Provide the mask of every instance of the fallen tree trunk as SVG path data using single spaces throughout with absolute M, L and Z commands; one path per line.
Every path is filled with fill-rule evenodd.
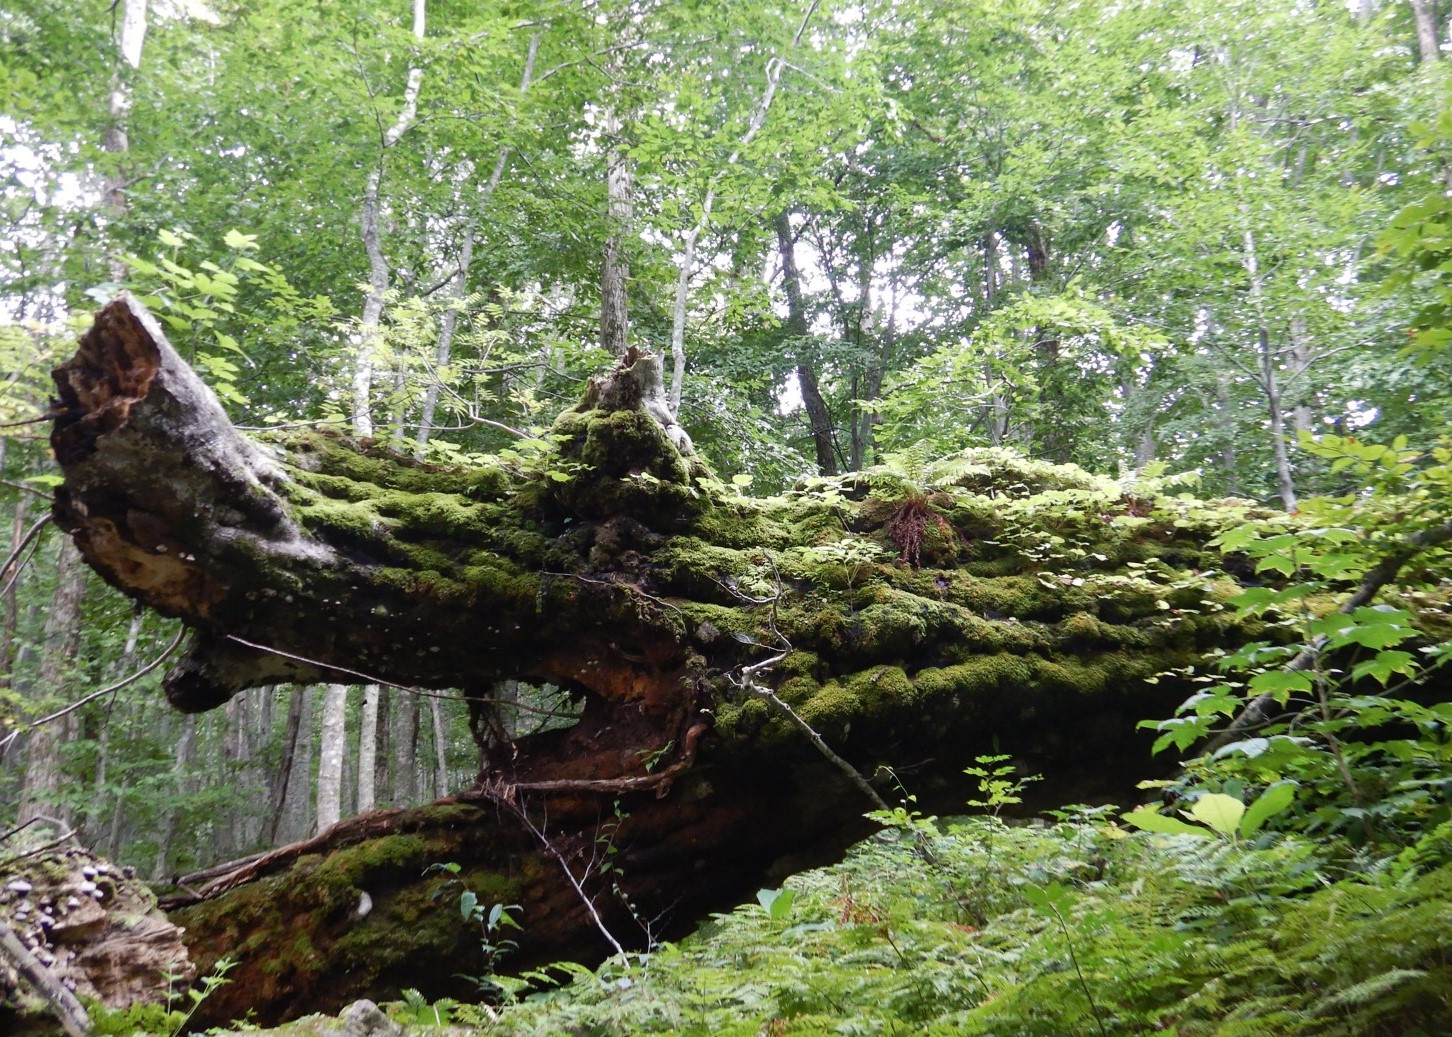
M 775 500 L 739 499 L 675 446 L 641 404 L 638 360 L 594 381 L 584 400 L 555 423 L 553 450 L 468 471 L 419 464 L 373 443 L 314 433 L 246 439 L 140 306 L 126 297 L 108 306 L 56 376 L 60 406 L 52 443 L 65 474 L 54 512 L 92 566 L 121 590 L 192 628 L 190 649 L 164 682 L 169 701 L 180 710 L 210 710 L 250 687 L 288 681 L 364 681 L 461 691 L 483 731 L 497 680 L 556 683 L 581 703 L 578 723 L 520 740 L 467 790 L 428 809 L 373 812 L 215 878 L 176 910 L 200 969 L 228 954 L 241 962 L 202 1010 L 214 1022 L 252 1011 L 267 1022 L 413 986 L 439 996 L 485 965 L 478 927 L 460 924 L 458 893 L 522 907 L 519 964 L 565 957 L 587 959 L 663 936 L 794 868 L 831 857 L 867 830 L 868 798 L 756 686 L 766 687 L 891 800 L 901 780 L 928 810 L 962 804 L 965 767 L 984 752 L 1011 753 L 1056 802 L 1124 793 L 1148 766 L 1135 720 L 1167 714 L 1187 693 L 1182 683 L 1145 679 L 1189 662 L 1230 635 L 1215 603 L 1236 589 L 1204 542 L 1243 508 L 1132 498 L 1074 468 L 1032 463 L 1003 452 L 968 452 L 925 473 L 883 471 L 818 481 Z

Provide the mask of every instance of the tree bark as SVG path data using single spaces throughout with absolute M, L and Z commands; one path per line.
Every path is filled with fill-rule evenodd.
M 806 352 L 810 329 L 795 253 L 795 238 L 788 213 L 782 212 L 776 219 L 778 248 L 782 269 L 783 289 L 788 305 L 786 331 L 793 341 L 791 351 L 796 360 L 796 371 L 811 431 L 816 462 L 819 472 L 824 475 L 834 475 L 838 473 L 834 432 L 830 411 L 821 393 L 815 367 Z
M 171 874 L 172 850 L 180 812 L 179 802 L 188 789 L 188 774 L 193 762 L 196 738 L 196 716 L 189 714 L 183 718 L 182 732 L 175 749 L 172 778 L 172 796 L 162 811 L 162 821 L 157 837 L 157 851 L 152 877 L 159 881 Z
M 277 843 L 281 829 L 294 769 L 297 765 L 297 746 L 303 718 L 306 689 L 293 688 L 283 736 L 283 754 L 281 764 L 273 776 L 270 819 L 267 831 L 267 843 L 273 844 Z
M 357 813 L 372 811 L 376 805 L 376 782 L 380 689 L 377 684 L 368 684 L 363 689 L 363 699 L 358 740 L 357 799 Z
M 389 690 L 391 702 L 390 763 L 390 800 L 393 806 L 412 806 L 418 802 L 416 767 L 419 722 L 418 695 L 408 690 L 394 688 Z
M 20 569 L 24 561 L 18 554 L 26 534 L 29 496 L 22 493 L 18 498 L 12 515 L 10 543 L 5 558 L 14 558 L 14 562 L 0 568 L 0 624 L 0 689 L 10 687 L 16 657 L 16 635 L 18 630 Z
M 317 786 L 316 826 L 318 830 L 325 830 L 340 820 L 342 809 L 343 776 L 345 752 L 345 728 L 348 692 L 348 685 L 328 684 L 325 692 L 319 748 L 319 758 Z
M 81 607 L 85 585 L 85 575 L 80 563 L 80 555 L 71 542 L 62 541 L 57 552 L 56 583 L 44 629 L 42 655 L 32 697 L 44 701 L 53 701 L 64 696 L 74 683 L 72 676 L 81 635 Z M 27 742 L 26 765 L 22 788 L 18 821 L 22 823 L 44 814 L 68 822 L 69 812 L 58 800 L 64 784 L 60 749 L 69 739 L 75 718 L 72 714 L 31 730 Z
M 1409 0 L 1416 31 L 1419 57 L 1422 64 L 1432 64 L 1438 61 L 1441 56 L 1436 6 L 1435 0 Z
M 390 269 L 383 249 L 380 222 L 382 207 L 380 193 L 385 157 L 415 122 L 423 72 L 420 66 L 411 66 L 408 72 L 403 101 L 397 117 L 381 138 L 377 163 L 369 170 L 360 207 L 360 226 L 361 238 L 369 264 L 369 281 L 360 323 L 358 354 L 354 366 L 352 390 L 352 424 L 355 435 L 373 436 L 371 392 L 381 334 L 380 326 L 390 279 Z M 426 0 L 413 0 L 413 36 L 421 42 L 425 35 Z
M 1035 511 L 1003 508 L 1004 498 L 1031 493 L 1019 470 L 970 474 L 933 492 L 952 533 L 924 544 L 924 569 L 872 561 L 844 564 L 833 545 L 867 541 L 889 558 L 888 502 L 843 479 L 831 499 L 809 494 L 745 505 L 714 493 L 699 462 L 681 453 L 645 408 L 646 376 L 629 356 L 555 423 L 558 450 L 541 469 L 427 467 L 369 443 L 309 431 L 259 447 L 241 436 L 139 305 L 123 298 L 104 309 L 74 359 L 56 372 L 61 411 L 52 440 L 64 473 L 54 514 L 96 571 L 129 594 L 194 628 L 189 651 L 163 683 L 167 698 L 180 710 L 213 709 L 246 687 L 291 680 L 488 691 L 501 679 L 560 686 L 581 705 L 574 723 L 518 738 L 467 788 L 429 808 L 370 812 L 218 877 L 178 912 L 203 972 L 221 955 L 242 951 L 230 984 L 212 993 L 193 1025 L 255 1012 L 263 1022 L 415 986 L 431 996 L 469 993 L 450 977 L 480 969 L 478 939 L 447 905 L 459 882 L 524 910 L 519 966 L 567 956 L 588 959 L 645 940 L 639 919 L 668 915 L 667 936 L 761 885 L 774 861 L 803 866 L 831 857 L 866 831 L 864 794 L 755 688 L 765 686 L 866 779 L 910 763 L 921 809 L 957 809 L 972 791 L 961 771 L 980 753 L 1005 751 L 1046 776 L 1044 796 L 1057 802 L 1126 793 L 1148 768 L 1137 719 L 1167 713 L 1191 688 L 1177 678 L 1146 681 L 1238 636 L 1217 613 L 1198 609 L 1217 555 L 1204 549 L 1216 522 L 1185 523 L 1173 508 L 1134 527 L 1114 520 L 1145 502 L 1108 500 L 1073 519 L 1097 560 L 1059 574 L 1017 548 Z M 589 866 L 603 821 L 622 814 L 611 876 Z M 1089 487 L 1089 476 L 1037 475 L 1035 489 Z M 459 862 L 458 880 L 428 866 Z M 1132 594 L 1120 577 L 1139 564 Z

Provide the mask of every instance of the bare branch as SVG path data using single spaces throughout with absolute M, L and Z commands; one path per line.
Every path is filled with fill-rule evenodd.
M 32 722 L 29 726 L 34 729 L 72 713 L 90 702 L 114 692 L 140 679 L 160 666 L 180 645 L 188 629 L 183 626 L 168 647 L 154 660 L 124 679 L 98 691 L 94 692 L 67 706 L 62 709 Z

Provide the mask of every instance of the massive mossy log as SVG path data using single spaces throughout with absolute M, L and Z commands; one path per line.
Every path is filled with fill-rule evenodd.
M 371 813 L 219 879 L 178 912 L 200 966 L 229 953 L 242 962 L 204 1008 L 216 1020 L 254 1010 L 265 1021 L 413 986 L 443 994 L 456 974 L 479 970 L 478 940 L 453 909 L 462 882 L 486 899 L 523 905 L 520 962 L 608 953 L 601 926 L 627 944 L 683 925 L 794 865 L 829 857 L 864 832 L 865 797 L 753 685 L 768 686 L 863 774 L 889 791 L 900 778 L 929 808 L 962 804 L 964 767 L 982 752 L 1012 753 L 1057 800 L 1123 793 L 1148 766 L 1135 720 L 1168 712 L 1186 693 L 1176 681 L 1145 678 L 1191 662 L 1230 635 L 1215 603 L 1236 589 L 1205 541 L 1245 508 L 1123 492 L 1074 468 L 1036 464 L 999 452 L 967 453 L 923 471 L 869 473 L 813 483 L 769 501 L 737 497 L 676 448 L 641 406 L 632 367 L 601 377 L 553 429 L 555 447 L 534 457 L 465 470 L 417 464 L 378 445 L 316 432 L 246 439 L 134 300 L 108 305 L 57 377 L 61 411 L 52 439 L 65 475 L 54 513 L 96 570 L 126 593 L 193 628 L 189 651 L 164 685 L 177 709 L 208 710 L 250 687 L 283 681 L 378 680 L 477 697 L 506 677 L 558 684 L 583 703 L 578 724 L 519 741 L 454 799 L 423 810 Z M 460 875 L 428 869 L 442 861 L 461 864 Z

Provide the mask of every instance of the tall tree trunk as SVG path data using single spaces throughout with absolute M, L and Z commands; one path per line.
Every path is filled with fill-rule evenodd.
M 820 473 L 824 475 L 838 474 L 833 425 L 829 409 L 820 391 L 816 370 L 808 353 L 810 330 L 795 253 L 795 238 L 788 213 L 782 211 L 775 221 L 783 281 L 783 289 L 788 305 L 786 331 L 793 341 L 791 350 L 796 359 L 796 371 L 811 431 L 816 461 Z
M 115 710 L 116 699 L 114 694 L 105 701 L 98 734 L 92 798 L 87 808 L 82 828 L 82 840 L 85 845 L 99 848 L 101 843 L 100 827 L 111 795 L 107 789 L 112 727 L 117 721 Z M 122 653 L 112 674 L 118 679 L 129 675 L 136 663 L 136 653 L 143 613 L 139 607 L 133 611 Z
M 197 729 L 196 714 L 188 714 L 183 718 L 182 731 L 175 748 L 172 778 L 172 797 L 163 808 L 160 828 L 157 838 L 157 852 L 153 870 L 153 879 L 158 881 L 167 877 L 171 872 L 172 849 L 181 810 L 180 800 L 188 790 L 188 775 L 194 756 Z
M 313 764 L 315 731 L 314 698 L 310 689 L 300 689 L 302 706 L 299 725 L 296 736 L 293 765 L 290 772 L 281 831 L 278 842 L 291 842 L 306 838 L 316 830 L 314 823 Z
M 328 684 L 325 692 L 319 748 L 317 787 L 316 828 L 324 831 L 341 819 L 343 776 L 346 742 L 346 720 L 348 685 Z
M 866 357 L 868 353 L 867 342 L 868 318 L 871 311 L 871 289 L 875 258 L 870 243 L 859 257 L 856 302 L 843 310 L 843 339 L 856 345 L 859 356 Z M 870 425 L 865 423 L 861 408 L 854 403 L 850 410 L 850 427 L 849 466 L 852 471 L 860 470 L 867 465 L 870 451 Z M 870 399 L 865 385 L 866 371 L 860 369 L 854 372 L 851 397 L 854 401 Z M 870 215 L 864 215 L 864 220 L 871 220 Z
M 392 721 L 390 764 L 391 768 L 390 799 L 393 806 L 411 806 L 419 800 L 417 780 L 417 753 L 419 733 L 419 695 L 400 689 L 390 689 Z
M 1291 318 L 1290 327 L 1292 361 L 1287 383 L 1294 388 L 1291 396 L 1294 401 L 1291 411 L 1291 426 L 1297 435 L 1312 433 L 1315 417 L 1311 403 L 1312 395 L 1308 382 L 1310 369 L 1314 361 L 1313 347 L 1308 333 L 1306 320 L 1301 316 Z
M 431 435 L 441 389 L 441 372 L 449 364 L 460 309 L 467 295 L 468 273 L 471 265 L 480 214 L 476 211 L 469 218 L 450 290 L 452 304 L 447 307 L 441 317 L 434 358 L 435 372 L 426 390 L 415 442 L 414 455 L 422 460 Z M 512 151 L 511 146 L 505 143 L 500 149 L 494 167 L 475 204 L 485 209 L 505 174 Z M 519 89 L 521 100 L 527 95 L 532 79 L 540 41 L 540 33 L 535 33 L 531 37 Z
M 270 799 L 271 807 L 269 823 L 266 830 L 267 841 L 270 845 L 277 843 L 282 826 L 290 790 L 293 784 L 293 775 L 299 764 L 297 751 L 302 728 L 307 694 L 304 687 L 293 687 L 290 697 L 289 710 L 283 735 L 281 764 L 274 773 Z
M 1033 330 L 1033 345 L 1040 389 L 1037 453 L 1045 459 L 1059 463 L 1069 462 L 1073 452 L 1071 426 L 1066 419 L 1064 385 L 1066 378 L 1059 334 L 1052 329 L 1040 327 Z M 1025 244 L 1030 283 L 1044 286 L 1050 279 L 1050 255 L 1047 236 L 1042 226 L 1036 221 L 1031 221 Z
M 376 778 L 380 687 L 376 684 L 364 685 L 358 742 L 356 811 L 362 813 L 375 809 L 376 804 Z
M 445 722 L 441 700 L 436 696 L 429 699 L 432 722 L 433 741 L 435 750 L 434 759 L 435 763 L 433 784 L 434 798 L 442 798 L 449 793 L 448 765 L 447 758 L 448 745 L 447 726 Z
M 402 105 L 395 122 L 383 133 L 377 161 L 368 173 L 360 210 L 361 239 L 369 262 L 369 287 L 365 297 L 359 331 L 360 341 L 353 375 L 352 396 L 352 424 L 355 435 L 373 436 L 371 393 L 381 335 L 380 326 L 390 279 L 390 269 L 383 250 L 380 222 L 382 213 L 380 194 L 384 163 L 387 155 L 414 123 L 422 80 L 422 68 L 416 65 L 409 68 Z M 413 0 L 413 36 L 420 41 L 425 37 L 425 0 Z
M 690 280 L 694 273 L 695 250 L 700 236 L 708 228 L 716 196 L 715 177 L 712 177 L 703 199 L 697 223 L 682 235 L 682 254 L 678 269 L 673 312 L 671 345 L 673 369 L 669 406 L 672 414 L 678 416 L 681 405 L 686 362 L 684 343 L 685 324 Z M 749 146 L 764 126 L 786 64 L 780 56 L 772 56 L 765 65 L 765 86 L 741 139 L 726 160 L 726 167 L 736 166 L 743 150 Z M 798 45 L 817 6 L 817 0 L 811 0 L 792 41 L 792 49 Z
M 1237 434 L 1230 377 L 1228 373 L 1221 371 L 1216 380 L 1216 393 L 1215 402 L 1216 418 L 1215 422 L 1222 444 L 1220 455 L 1220 464 L 1225 476 L 1225 490 L 1228 495 L 1237 495 L 1240 487 L 1240 477 L 1237 446 Z
M 132 105 L 132 85 L 127 71 L 118 65 L 113 72 L 108 104 L 110 123 L 102 143 L 103 150 L 119 155 L 129 150 L 129 117 Z M 122 62 L 133 72 L 140 68 L 147 29 L 147 0 L 122 0 L 118 51 Z M 127 177 L 124 169 L 120 165 L 102 186 L 103 207 L 113 216 L 124 215 L 127 207 L 125 192 Z M 111 256 L 109 263 L 112 277 L 119 280 L 125 276 L 125 264 L 118 253 Z
M 75 682 L 72 675 L 81 638 L 80 618 L 85 585 L 85 572 L 74 544 L 67 538 L 58 544 L 55 587 L 44 627 L 42 654 L 35 685 L 29 696 L 39 704 L 64 700 Z M 64 785 L 61 754 L 63 745 L 74 731 L 74 713 L 31 730 L 27 743 L 27 759 L 21 794 L 19 821 L 23 822 L 42 814 L 65 821 L 69 813 L 58 800 Z
M 617 357 L 624 357 L 629 347 L 629 321 L 627 299 L 629 264 L 625 249 L 625 242 L 633 217 L 631 167 L 621 141 L 622 123 L 618 110 L 613 105 L 605 111 L 603 126 L 606 142 L 607 235 L 602 256 L 600 338 L 601 346 Z
M 1248 227 L 1243 233 L 1242 263 L 1248 277 L 1249 299 L 1260 325 L 1255 333 L 1259 383 L 1267 404 L 1271 442 L 1278 493 L 1287 512 L 1296 512 L 1298 503 L 1286 439 L 1286 426 L 1279 370 L 1280 358 L 1277 351 L 1272 348 L 1265 307 L 1264 288 L 1261 276 L 1256 236 Z
M 1441 56 L 1436 6 L 1435 0 L 1409 0 L 1415 25 L 1420 61 L 1424 64 L 1432 64 L 1438 61 Z
M 1268 331 L 1262 327 L 1257 334 L 1257 339 L 1262 389 L 1265 393 L 1269 415 L 1269 433 L 1271 437 L 1278 493 L 1287 512 L 1295 512 L 1298 508 L 1298 498 L 1295 487 L 1286 434 L 1286 423 L 1277 367 L 1277 358 L 1270 345 Z

